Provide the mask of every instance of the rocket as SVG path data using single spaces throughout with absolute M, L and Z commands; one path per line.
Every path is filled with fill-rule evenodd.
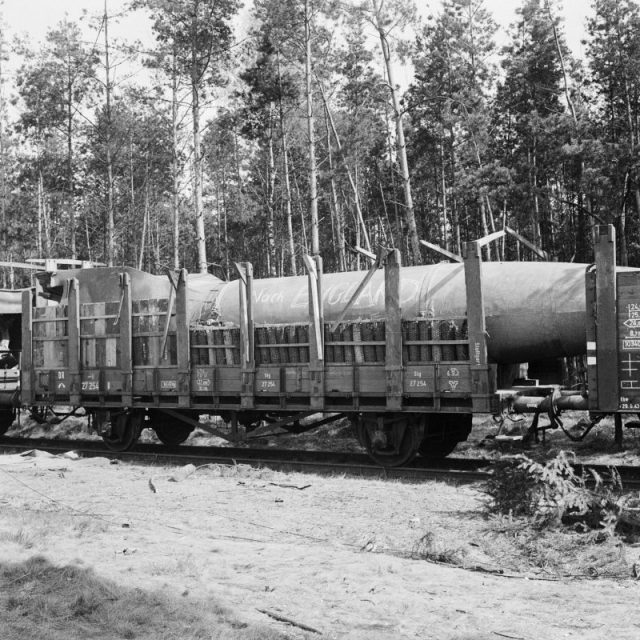
M 500 364 L 518 363 L 536 359 L 581 355 L 586 351 L 585 264 L 549 262 L 486 262 L 481 265 L 489 359 Z M 400 303 L 403 320 L 463 318 L 467 314 L 464 264 L 441 263 L 434 265 L 403 267 L 400 273 Z M 127 267 L 69 270 L 39 276 L 46 291 L 58 291 L 59 299 L 64 299 L 65 281 L 71 277 L 79 278 L 81 302 L 116 301 L 120 298 L 119 277 L 125 271 L 131 275 L 133 299 L 168 298 L 171 285 L 167 277 L 152 275 Z M 258 279 L 253 280 L 253 317 L 255 325 L 295 324 L 309 321 L 308 280 L 306 276 Z M 210 274 L 189 274 L 187 279 L 189 318 L 192 325 L 217 323 L 231 325 L 239 324 L 239 280 L 226 282 Z M 336 321 L 366 275 L 364 271 L 322 274 L 323 316 L 326 323 Z M 385 320 L 384 270 L 379 268 L 344 316 L 342 321 Z

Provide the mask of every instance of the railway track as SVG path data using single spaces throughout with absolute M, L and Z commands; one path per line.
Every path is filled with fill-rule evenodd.
M 71 450 L 83 457 L 100 457 L 156 465 L 180 465 L 193 464 L 197 466 L 207 464 L 246 465 L 284 471 L 296 471 L 306 473 L 341 474 L 364 477 L 418 481 L 433 480 L 454 481 L 464 483 L 477 482 L 487 478 L 486 461 L 462 459 L 420 460 L 410 466 L 386 468 L 372 464 L 369 458 L 363 454 L 324 452 L 320 451 L 253 449 L 233 447 L 187 446 L 168 447 L 164 445 L 138 443 L 132 450 L 124 452 L 114 452 L 104 447 L 100 441 L 80 440 L 73 441 L 26 438 L 5 438 L 0 439 L 0 453 L 18 452 L 36 449 L 58 454 Z
M 306 473 L 339 474 L 363 477 L 417 481 L 437 480 L 470 483 L 487 480 L 493 461 L 478 459 L 453 457 L 435 460 L 418 458 L 411 465 L 400 467 L 381 467 L 373 464 L 365 454 L 302 450 L 254 449 L 237 447 L 183 446 L 169 447 L 165 445 L 138 443 L 132 450 L 124 452 L 114 452 L 108 449 L 99 440 L 55 440 L 44 438 L 5 438 L 0 438 L 0 454 L 38 449 L 58 455 L 71 449 L 83 457 L 102 457 L 146 464 L 161 465 L 211 464 L 232 465 L 245 465 L 283 471 L 294 471 Z M 617 466 L 623 485 L 628 490 L 640 490 L 640 467 L 630 466 Z M 608 465 L 584 465 L 602 475 L 608 472 Z M 583 465 L 576 465 L 577 470 L 581 470 Z

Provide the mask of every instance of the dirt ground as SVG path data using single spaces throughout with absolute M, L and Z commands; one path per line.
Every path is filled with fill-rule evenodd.
M 456 486 L 440 483 L 411 484 L 377 480 L 281 473 L 244 467 L 163 468 L 110 462 L 105 459 L 79 459 L 0 455 L 0 563 L 19 562 L 40 554 L 56 565 L 77 564 L 95 569 L 97 574 L 126 587 L 156 590 L 187 599 L 211 599 L 222 603 L 248 623 L 269 625 L 292 638 L 428 638 L 449 639 L 626 638 L 640 638 L 640 583 L 632 577 L 633 565 L 640 560 L 640 548 L 613 539 L 600 544 L 574 533 L 559 533 L 548 539 L 523 531 L 520 524 L 482 515 L 483 494 L 478 486 Z M 276 620 L 268 612 L 315 629 L 314 633 Z

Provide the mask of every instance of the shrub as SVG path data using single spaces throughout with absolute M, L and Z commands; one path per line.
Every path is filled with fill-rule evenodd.
M 603 477 L 592 469 L 587 469 L 581 474 L 576 473 L 567 454 L 561 451 L 555 458 L 543 464 L 522 455 L 497 463 L 485 489 L 488 496 L 487 509 L 492 512 L 532 518 L 541 526 L 557 525 L 561 523 L 579 523 L 588 528 L 602 528 L 613 532 L 618 522 L 621 510 L 620 502 L 622 487 L 619 475 L 614 468 L 610 468 L 608 476 Z

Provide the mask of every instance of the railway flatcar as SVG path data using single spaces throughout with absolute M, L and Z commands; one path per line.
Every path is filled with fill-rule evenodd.
M 384 251 L 368 272 L 323 274 L 320 258 L 305 257 L 307 276 L 254 280 L 250 263 L 237 264 L 239 278 L 229 283 L 210 275 L 172 272 L 160 277 L 125 267 L 97 268 L 40 272 L 36 290 L 22 293 L 21 404 L 34 407 L 56 404 L 87 409 L 93 426 L 114 451 L 133 446 L 143 428 L 152 428 L 166 445 L 184 442 L 203 414 L 218 415 L 230 424 L 233 439 L 264 421 L 296 431 L 305 430 L 300 421 L 316 414 L 349 418 L 369 455 L 382 466 L 404 464 L 417 454 L 443 457 L 470 434 L 472 414 L 511 410 L 545 412 L 552 422 L 563 408 L 586 408 L 614 412 L 635 411 L 635 382 L 624 381 L 626 393 L 623 397 L 618 365 L 614 386 L 598 372 L 593 344 L 606 345 L 602 358 L 617 363 L 618 345 L 600 329 L 608 321 L 615 328 L 620 309 L 605 296 L 616 289 L 616 271 L 611 252 L 613 230 L 606 227 L 597 230 L 598 266 L 554 263 L 481 263 L 482 241 L 468 243 L 462 263 L 402 268 L 398 250 Z M 578 355 L 588 353 L 593 392 L 562 390 L 558 384 L 513 386 L 514 371 L 525 361 Z M 639 279 L 637 270 L 619 275 Z

